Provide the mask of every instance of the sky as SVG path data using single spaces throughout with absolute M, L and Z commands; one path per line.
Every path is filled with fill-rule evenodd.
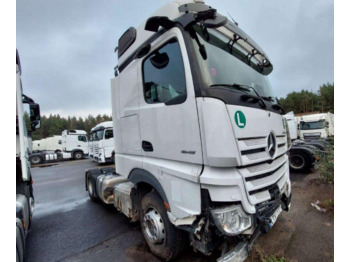
M 170 1 L 162 0 L 134 0 L 130 1 L 120 0 L 16 0 L 16 46 L 20 55 L 22 67 L 22 81 L 25 94 L 33 98 L 40 106 L 42 115 L 55 114 L 85 117 L 89 115 L 106 114 L 111 115 L 110 79 L 114 77 L 114 68 L 118 62 L 114 49 L 117 45 L 119 37 L 131 26 L 137 27 L 161 6 Z M 289 92 L 304 90 L 316 92 L 323 83 L 334 83 L 334 2 L 330 0 L 271 0 L 267 1 L 255 0 L 209 0 L 205 3 L 210 5 L 224 15 L 230 14 L 239 25 L 266 53 L 274 66 L 274 71 L 268 76 L 276 96 L 285 97 Z

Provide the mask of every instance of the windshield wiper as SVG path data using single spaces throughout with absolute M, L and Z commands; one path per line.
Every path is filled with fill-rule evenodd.
M 264 108 L 266 108 L 266 105 L 262 98 L 254 88 L 250 86 L 235 83 L 233 84 L 218 84 L 210 85 L 210 87 L 227 87 L 232 88 L 243 91 L 246 91 L 250 93 L 250 90 L 253 90 L 256 95 L 257 96 L 250 95 L 252 94 L 246 94 L 242 96 L 243 100 L 245 101 L 251 98 L 254 99 L 254 97 L 256 102 L 260 101 L 260 105 Z
M 233 88 L 239 90 L 246 91 L 250 92 L 250 89 L 242 85 L 236 84 L 212 84 L 214 85 L 210 85 L 210 87 L 226 87 Z
M 271 96 L 262 96 L 260 97 L 267 101 L 271 102 L 275 102 L 275 98 Z

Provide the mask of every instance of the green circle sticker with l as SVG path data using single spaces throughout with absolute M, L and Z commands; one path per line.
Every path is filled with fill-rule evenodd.
M 240 128 L 244 128 L 246 124 L 246 119 L 244 114 L 242 114 L 244 113 L 240 111 L 236 111 L 235 114 L 234 118 L 235 118 L 236 125 Z

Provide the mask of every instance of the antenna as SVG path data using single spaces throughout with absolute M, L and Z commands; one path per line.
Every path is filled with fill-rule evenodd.
M 227 12 L 228 16 L 229 16 L 236 26 L 238 26 L 238 24 L 229 13 L 230 12 Z

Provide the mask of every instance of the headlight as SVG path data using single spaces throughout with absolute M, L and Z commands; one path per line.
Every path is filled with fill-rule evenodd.
M 227 208 L 217 209 L 211 210 L 212 217 L 216 225 L 224 234 L 234 236 L 232 235 L 237 235 L 241 233 L 251 227 L 252 223 L 252 217 L 244 212 L 240 204 L 235 206 L 225 207 Z

